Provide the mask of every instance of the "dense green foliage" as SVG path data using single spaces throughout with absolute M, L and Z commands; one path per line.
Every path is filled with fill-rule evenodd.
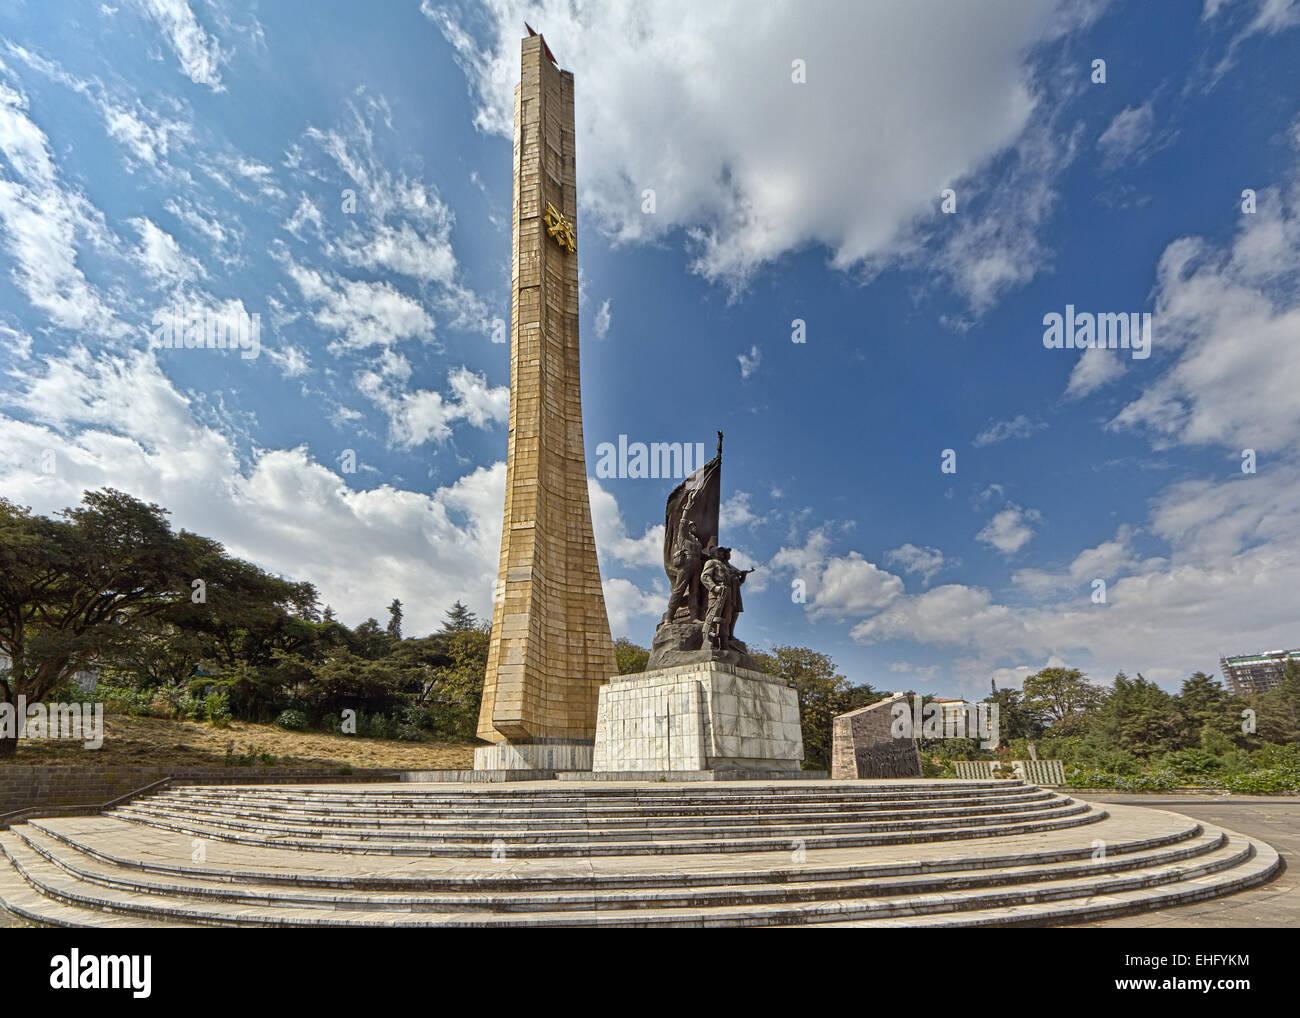
M 426 735 L 455 740 L 472 738 L 486 663 L 489 627 L 458 601 L 438 632 L 418 638 L 402 637 L 402 603 L 393 598 L 384 628 L 373 617 L 350 629 L 321 606 L 314 586 L 281 578 L 228 554 L 218 542 L 170 527 L 165 510 L 111 489 L 86 493 L 81 506 L 48 519 L 0 498 L 0 651 L 10 656 L 11 668 L 0 672 L 0 701 L 60 699 L 75 672 L 94 668 L 100 676 L 96 695 L 111 710 L 225 724 L 231 718 L 256 721 L 278 720 L 282 727 L 342 730 L 345 710 L 355 712 L 357 733 L 414 739 Z M 0 756 L 12 755 L 16 740 L 2 739 Z
M 997 751 L 984 751 L 971 740 L 931 740 L 921 743 L 926 765 L 937 774 L 956 775 L 951 762 L 962 759 L 1028 759 L 1031 742 L 1042 759 L 1062 759 L 1070 786 L 1115 788 L 1126 791 L 1156 791 L 1190 785 L 1256 792 L 1300 790 L 1300 667 L 1292 662 L 1279 686 L 1248 698 L 1235 697 L 1214 677 L 1198 671 L 1184 681 L 1178 694 L 1170 694 L 1139 674 L 1133 679 L 1120 671 L 1109 687 L 1094 685 L 1077 669 L 1048 668 L 1026 678 L 1022 690 L 998 690 L 985 701 L 999 703 L 1001 745 Z
M 458 600 L 437 632 L 420 637 L 403 636 L 403 604 L 390 601 L 386 626 L 371 618 L 352 629 L 338 621 L 310 583 L 288 581 L 232 556 L 218 542 L 169 526 L 166 510 L 111 489 L 86 493 L 81 505 L 47 518 L 0 498 L 0 652 L 9 656 L 13 667 L 0 671 L 0 703 L 74 698 L 69 682 L 82 669 L 95 668 L 101 678 L 95 695 L 113 712 L 227 724 L 231 718 L 383 738 L 470 740 L 474 735 L 487 657 L 489 626 Z M 984 702 L 999 704 L 999 746 L 988 750 L 969 738 L 920 740 L 926 775 L 955 775 L 955 759 L 1028 759 L 1031 743 L 1041 758 L 1063 760 L 1070 784 L 1152 791 L 1191 783 L 1259 793 L 1300 789 L 1300 667 L 1292 662 L 1281 685 L 1247 700 L 1233 696 L 1209 674 L 1195 672 L 1174 695 L 1142 677 L 1118 674 L 1109 686 L 1096 685 L 1077 669 L 1050 666 L 1026 678 L 1021 689 L 995 690 Z M 852 685 L 828 656 L 807 648 L 780 646 L 753 655 L 761 668 L 788 681 L 799 694 L 806 768 L 829 768 L 833 717 L 884 698 L 868 685 Z M 620 674 L 644 671 L 649 651 L 621 638 L 614 647 Z M 0 758 L 12 754 L 16 740 L 0 738 Z

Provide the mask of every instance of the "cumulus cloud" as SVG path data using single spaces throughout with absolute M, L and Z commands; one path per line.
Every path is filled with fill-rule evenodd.
M 460 597 L 483 614 L 489 611 L 498 553 L 505 471 L 503 462 L 481 467 L 427 495 L 383 485 L 366 491 L 354 490 L 304 448 L 257 450 L 244 468 L 226 430 L 202 423 L 197 406 L 163 375 L 151 351 L 122 356 L 94 355 L 79 347 L 37 370 L 19 374 L 13 401 L 32 418 L 27 422 L 0 416 L 0 479 L 7 496 L 47 514 L 78 502 L 83 490 L 109 485 L 170 508 L 174 524 L 221 540 L 233 553 L 286 576 L 311 580 L 345 620 L 353 624 L 378 613 L 397 595 L 407 607 L 410 632 L 435 629 L 446 606 Z M 44 451 L 54 453 L 55 473 L 41 471 Z
M 911 543 L 907 543 L 885 553 L 885 561 L 901 568 L 909 574 L 920 574 L 923 583 L 927 584 L 936 573 L 951 563 L 946 562 L 945 557 L 939 549 L 930 547 L 920 547 Z
M 648 644 L 653 628 L 652 620 L 663 614 L 667 603 L 667 594 L 644 591 L 625 578 L 603 579 L 602 587 L 612 635 L 616 638 L 627 637 L 637 643 Z M 633 620 L 648 620 L 634 626 Z
M 879 610 L 903 594 L 904 586 L 900 577 L 879 568 L 855 550 L 842 556 L 830 555 L 831 536 L 827 527 L 821 527 L 807 534 L 803 546 L 784 546 L 770 559 L 770 567 L 774 573 L 787 573 L 795 580 L 802 581 L 809 611 L 814 615 L 836 618 L 859 616 Z
M 1149 522 L 1150 533 L 1168 546 L 1168 554 L 1140 559 L 1132 553 L 1129 531 L 1121 529 L 1114 538 L 1081 553 L 1062 575 L 1015 574 L 1020 589 L 1044 596 L 1027 603 L 1001 602 L 984 587 L 951 584 L 899 599 L 853 628 L 850 635 L 865 643 L 902 639 L 970 653 L 955 663 L 955 673 L 973 688 L 987 688 L 989 674 L 1000 675 L 999 686 L 1055 660 L 1085 667 L 1103 681 L 1121 669 L 1173 684 L 1198 669 L 1215 672 L 1219 654 L 1234 650 L 1291 645 L 1296 637 L 1292 592 L 1300 581 L 1300 469 L 1288 464 L 1269 475 L 1223 481 L 1190 481 L 1170 487 L 1153 502 Z M 1089 578 L 1108 575 L 1107 605 L 1092 604 Z
M 767 516 L 753 512 L 751 504 L 751 495 L 747 492 L 739 490 L 721 503 L 720 510 L 720 528 L 725 532 L 745 528 L 751 529 L 764 522 Z
M 974 173 L 1020 139 L 1038 104 L 1025 63 L 1034 44 L 1090 21 L 1097 11 L 1016 0 L 963 6 L 922 0 L 906 5 L 842 4 L 820 6 L 814 16 L 795 0 L 776 0 L 756 16 L 752 5 L 669 0 L 647 5 L 573 5 L 565 1 L 490 0 L 485 27 L 432 0 L 421 7 L 453 46 L 479 104 L 476 120 L 481 129 L 510 136 L 521 23 L 541 24 L 562 65 L 578 69 L 578 81 L 601 83 L 582 92 L 577 129 L 584 179 L 583 202 L 599 226 L 618 241 L 655 240 L 680 231 L 687 237 L 695 271 L 734 290 L 786 253 L 817 244 L 829 249 L 831 264 L 843 270 L 908 250 L 914 219 L 934 214 L 938 190 Z M 965 254 L 980 253 L 978 240 L 1020 242 L 1018 252 L 999 242 L 962 277 L 978 300 L 986 300 L 1022 272 L 1001 261 L 1004 253 L 1025 256 L 1022 231 L 992 227 L 987 219 L 982 233 L 968 235 Z M 1034 227 L 1045 198 L 1038 188 L 1013 210 Z M 641 212 L 644 190 L 655 191 L 655 215 Z M 854 110 L 851 131 L 840 115 L 846 103 Z M 1027 167 L 1049 150 L 1042 147 L 1020 161 Z M 947 264 L 955 272 L 963 262 L 956 253 Z
M 614 495 L 604 489 L 597 480 L 588 478 L 588 495 L 591 508 L 593 529 L 597 547 L 602 563 L 609 563 L 612 559 L 629 566 L 662 569 L 665 529 L 663 523 L 648 527 L 640 537 L 630 536 Z
M 442 443 L 451 437 L 453 423 L 461 419 L 482 430 L 507 420 L 509 411 L 509 390 L 507 386 L 490 387 L 483 376 L 462 366 L 448 373 L 449 397 L 435 390 L 410 390 L 405 387 L 410 378 L 411 367 L 404 357 L 388 349 L 370 367 L 358 373 L 356 380 L 358 390 L 384 412 L 388 419 L 390 439 L 400 448 L 411 449 L 429 442 Z
M 1125 368 L 1120 355 L 1121 351 L 1093 347 L 1085 349 L 1072 369 L 1064 395 L 1067 400 L 1080 399 L 1115 381 L 1125 373 Z
M 757 370 L 761 361 L 761 350 L 755 345 L 750 347 L 749 353 L 743 353 L 737 356 L 740 367 L 742 379 L 751 377 Z
M 1300 432 L 1300 345 L 1295 341 L 1300 332 L 1300 176 L 1299 172 L 1289 186 L 1260 191 L 1257 214 L 1242 216 L 1231 246 L 1217 250 L 1199 238 L 1181 238 L 1167 245 L 1157 271 L 1155 320 L 1159 323 L 1152 348 L 1172 356 L 1171 366 L 1116 415 L 1112 428 L 1138 428 L 1160 441 L 1241 449 L 1290 450 Z
M 1012 555 L 1019 551 L 1034 535 L 1033 524 L 1041 522 L 1041 515 L 1034 509 L 1024 509 L 1013 503 L 996 512 L 982 530 L 977 533 L 976 539 L 993 547 L 1005 555 Z

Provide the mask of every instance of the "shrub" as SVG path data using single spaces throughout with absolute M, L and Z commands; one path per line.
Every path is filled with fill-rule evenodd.
M 1107 788 L 1115 787 L 1116 776 L 1100 771 L 1085 771 L 1078 768 L 1073 768 L 1066 773 L 1066 785 L 1070 787 L 1084 787 Z
M 276 726 L 289 731 L 301 731 L 307 729 L 308 719 L 303 712 L 295 710 L 284 710 L 275 720 Z
M 1231 792 L 1263 794 L 1300 791 L 1300 765 L 1285 764 L 1277 767 L 1252 771 L 1244 774 L 1228 775 L 1217 783 Z
M 1131 792 L 1154 791 L 1166 791 L 1179 787 L 1183 782 L 1179 774 L 1171 770 L 1164 769 L 1151 774 L 1144 774 L 1133 776 L 1123 776 L 1116 778 L 1114 786 L 1117 790 Z
M 204 710 L 208 721 L 217 727 L 226 727 L 229 723 L 231 715 L 228 695 L 224 692 L 211 692 L 204 699 Z
M 1166 766 L 1184 775 L 1195 777 L 1207 775 L 1222 768 L 1222 763 L 1216 756 L 1201 748 L 1190 748 L 1166 754 L 1164 760 Z
M 201 721 L 206 719 L 206 708 L 203 700 L 186 691 L 176 698 L 174 705 L 174 713 L 176 720 L 186 720 Z

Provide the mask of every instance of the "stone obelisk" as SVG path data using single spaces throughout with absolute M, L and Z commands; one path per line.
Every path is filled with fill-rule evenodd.
M 510 420 L 503 532 L 488 661 L 477 735 L 493 745 L 475 750 L 476 769 L 590 770 L 599 689 L 617 670 L 600 579 L 589 506 L 581 409 L 579 358 L 574 92 L 573 74 L 557 68 L 541 35 L 522 40 L 521 80 L 515 91 L 514 170 Z

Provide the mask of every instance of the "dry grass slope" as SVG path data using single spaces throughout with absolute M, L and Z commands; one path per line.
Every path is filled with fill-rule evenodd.
M 81 743 L 64 740 L 22 740 L 11 763 L 18 765 L 181 766 L 220 766 L 225 762 L 227 747 L 233 741 L 235 754 L 246 754 L 251 744 L 256 752 L 274 755 L 278 766 L 337 768 L 346 765 L 356 768 L 387 768 L 407 770 L 473 767 L 473 745 L 435 742 L 412 743 L 338 735 L 285 731 L 274 726 L 233 720 L 225 729 L 203 723 L 114 715 L 105 718 L 105 742 L 98 751 L 86 751 Z

